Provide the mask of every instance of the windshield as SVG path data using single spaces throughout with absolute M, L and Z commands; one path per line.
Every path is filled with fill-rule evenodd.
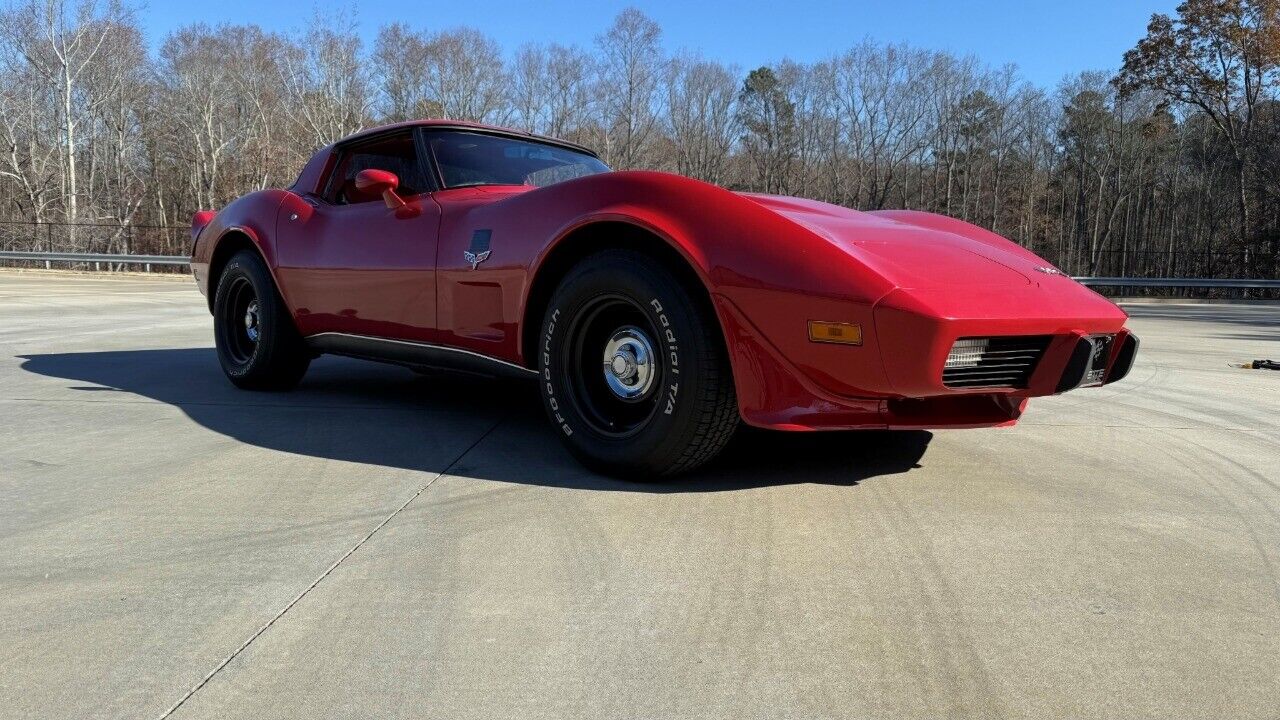
M 594 156 L 566 148 L 508 137 L 461 131 L 436 131 L 428 134 L 428 143 L 440 170 L 445 189 L 481 185 L 530 185 L 540 187 L 580 177 L 609 171 L 608 167 Z

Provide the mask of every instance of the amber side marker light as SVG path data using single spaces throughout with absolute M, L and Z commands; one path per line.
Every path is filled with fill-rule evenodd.
M 859 324 L 813 321 L 808 321 L 808 327 L 809 339 L 813 342 L 855 345 L 862 345 L 862 332 Z

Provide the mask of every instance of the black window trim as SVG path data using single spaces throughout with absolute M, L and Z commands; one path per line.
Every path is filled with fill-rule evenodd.
M 415 126 L 425 133 L 438 132 L 462 132 L 495 136 L 524 141 L 532 143 L 554 146 L 588 155 L 597 159 L 601 159 L 598 153 L 588 147 L 569 141 L 535 134 L 513 129 L 499 128 L 481 125 L 432 123 Z

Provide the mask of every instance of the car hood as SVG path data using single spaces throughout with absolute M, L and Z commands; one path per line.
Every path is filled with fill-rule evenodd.
M 820 202 L 789 197 L 741 193 L 741 195 L 789 219 L 841 248 L 899 287 L 913 289 L 971 286 L 1005 287 L 1032 285 L 1035 269 L 1048 264 L 1014 243 L 962 222 L 923 213 L 868 213 Z

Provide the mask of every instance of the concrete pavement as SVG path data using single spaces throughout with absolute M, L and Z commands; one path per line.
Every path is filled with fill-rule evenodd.
M 1036 401 L 1016 428 L 928 433 L 747 434 L 711 469 L 675 484 L 637 485 L 595 477 L 570 460 L 548 428 L 532 387 L 447 376 L 426 379 L 395 367 L 324 357 L 292 394 L 238 392 L 222 378 L 211 348 L 211 320 L 190 280 L 0 271 L 0 717 L 403 717 L 407 718 L 796 717 L 1275 717 L 1280 693 L 1280 372 L 1236 370 L 1229 363 L 1280 355 L 1280 306 L 1133 305 L 1131 325 L 1144 341 L 1138 365 L 1123 384 Z

